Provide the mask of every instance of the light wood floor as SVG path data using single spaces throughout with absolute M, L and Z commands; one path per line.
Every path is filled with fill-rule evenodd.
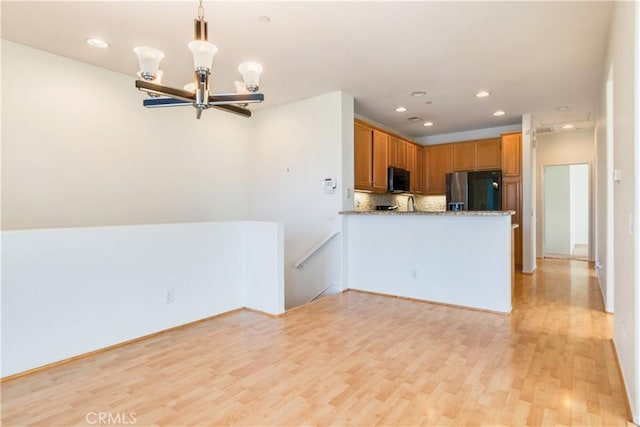
M 131 411 L 137 425 L 362 425 L 510 425 L 625 425 L 627 416 L 621 383 L 610 342 L 613 318 L 605 314 L 593 272 L 585 261 L 543 260 L 535 276 L 518 276 L 516 307 L 512 316 L 500 315 L 353 292 L 329 296 L 275 319 L 244 310 L 150 339 L 2 383 L 2 425 L 95 425 L 95 413 L 106 412 L 132 425 Z

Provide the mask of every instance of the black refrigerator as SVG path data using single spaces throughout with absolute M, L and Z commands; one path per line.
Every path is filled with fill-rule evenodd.
M 483 211 L 494 211 L 502 209 L 501 197 L 502 189 L 502 174 L 501 170 L 492 170 L 488 171 L 448 173 L 446 177 L 446 196 L 447 210 L 457 211 L 460 210 Z

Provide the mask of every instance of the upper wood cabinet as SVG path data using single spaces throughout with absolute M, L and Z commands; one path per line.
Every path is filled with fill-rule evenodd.
M 389 135 L 374 129 L 373 134 L 372 182 L 373 181 L 372 187 L 374 192 L 387 192 L 387 172 L 389 161 Z
M 400 167 L 398 163 L 397 155 L 398 147 L 398 138 L 394 136 L 390 135 L 389 136 L 388 142 L 389 160 L 389 166 L 398 167 Z
M 406 142 L 406 169 L 408 169 L 410 173 L 410 193 L 422 194 L 424 185 L 423 184 L 422 147 L 416 144 Z
M 520 132 L 503 134 L 500 142 L 502 147 L 501 154 L 501 167 L 503 172 L 503 176 L 520 176 L 521 160 L 521 147 L 522 135 Z
M 475 140 L 468 142 L 461 142 L 452 144 L 453 171 L 458 172 L 475 170 L 476 144 Z
M 491 139 L 478 140 L 455 143 L 452 144 L 453 171 L 457 172 L 481 170 L 500 169 L 501 165 L 501 138 L 493 138 Z
M 361 122 L 356 121 L 354 127 L 354 173 L 355 189 L 359 190 L 379 192 L 387 192 L 387 170 L 389 159 L 389 146 L 388 135 L 372 128 Z
M 501 138 L 495 138 L 493 139 L 489 139 L 476 141 L 476 170 L 485 170 L 500 169 L 501 165 Z
M 373 148 L 372 143 L 373 129 L 358 122 L 356 122 L 354 126 L 354 181 L 355 189 L 360 190 L 373 191 L 372 173 L 373 163 Z
M 404 169 L 408 169 L 407 155 L 407 151 L 409 143 L 406 141 L 398 138 L 396 158 L 397 160 L 397 165 L 392 165 Z
M 446 174 L 452 172 L 452 148 L 453 144 L 442 144 L 423 147 L 423 164 L 425 179 L 424 193 L 431 195 L 442 195 L 446 194 Z

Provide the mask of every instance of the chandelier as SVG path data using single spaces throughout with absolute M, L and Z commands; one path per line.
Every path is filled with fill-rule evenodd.
M 238 70 L 243 78 L 244 82 L 236 82 L 236 93 L 224 94 L 211 94 L 209 90 L 209 80 L 213 58 L 218 49 L 215 45 L 207 41 L 207 23 L 204 19 L 203 0 L 199 0 L 198 18 L 194 20 L 194 40 L 187 44 L 194 57 L 195 79 L 194 84 L 188 84 L 182 89 L 172 88 L 161 84 L 162 72 L 158 67 L 165 54 L 159 50 L 148 47 L 135 47 L 134 52 L 138 55 L 139 69 L 138 76 L 143 79 L 135 82 L 136 88 L 149 94 L 150 98 L 143 100 L 143 107 L 161 107 L 191 105 L 196 109 L 196 116 L 199 120 L 203 111 L 211 107 L 250 117 L 252 112 L 246 108 L 249 103 L 258 103 L 264 101 L 264 95 L 259 92 L 259 78 L 262 71 L 262 66 L 255 62 L 244 62 L 239 65 Z

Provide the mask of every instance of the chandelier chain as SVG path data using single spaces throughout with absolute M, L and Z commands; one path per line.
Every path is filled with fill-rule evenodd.
M 204 13 L 203 0 L 199 0 L 198 15 L 199 20 L 203 20 L 204 18 Z

